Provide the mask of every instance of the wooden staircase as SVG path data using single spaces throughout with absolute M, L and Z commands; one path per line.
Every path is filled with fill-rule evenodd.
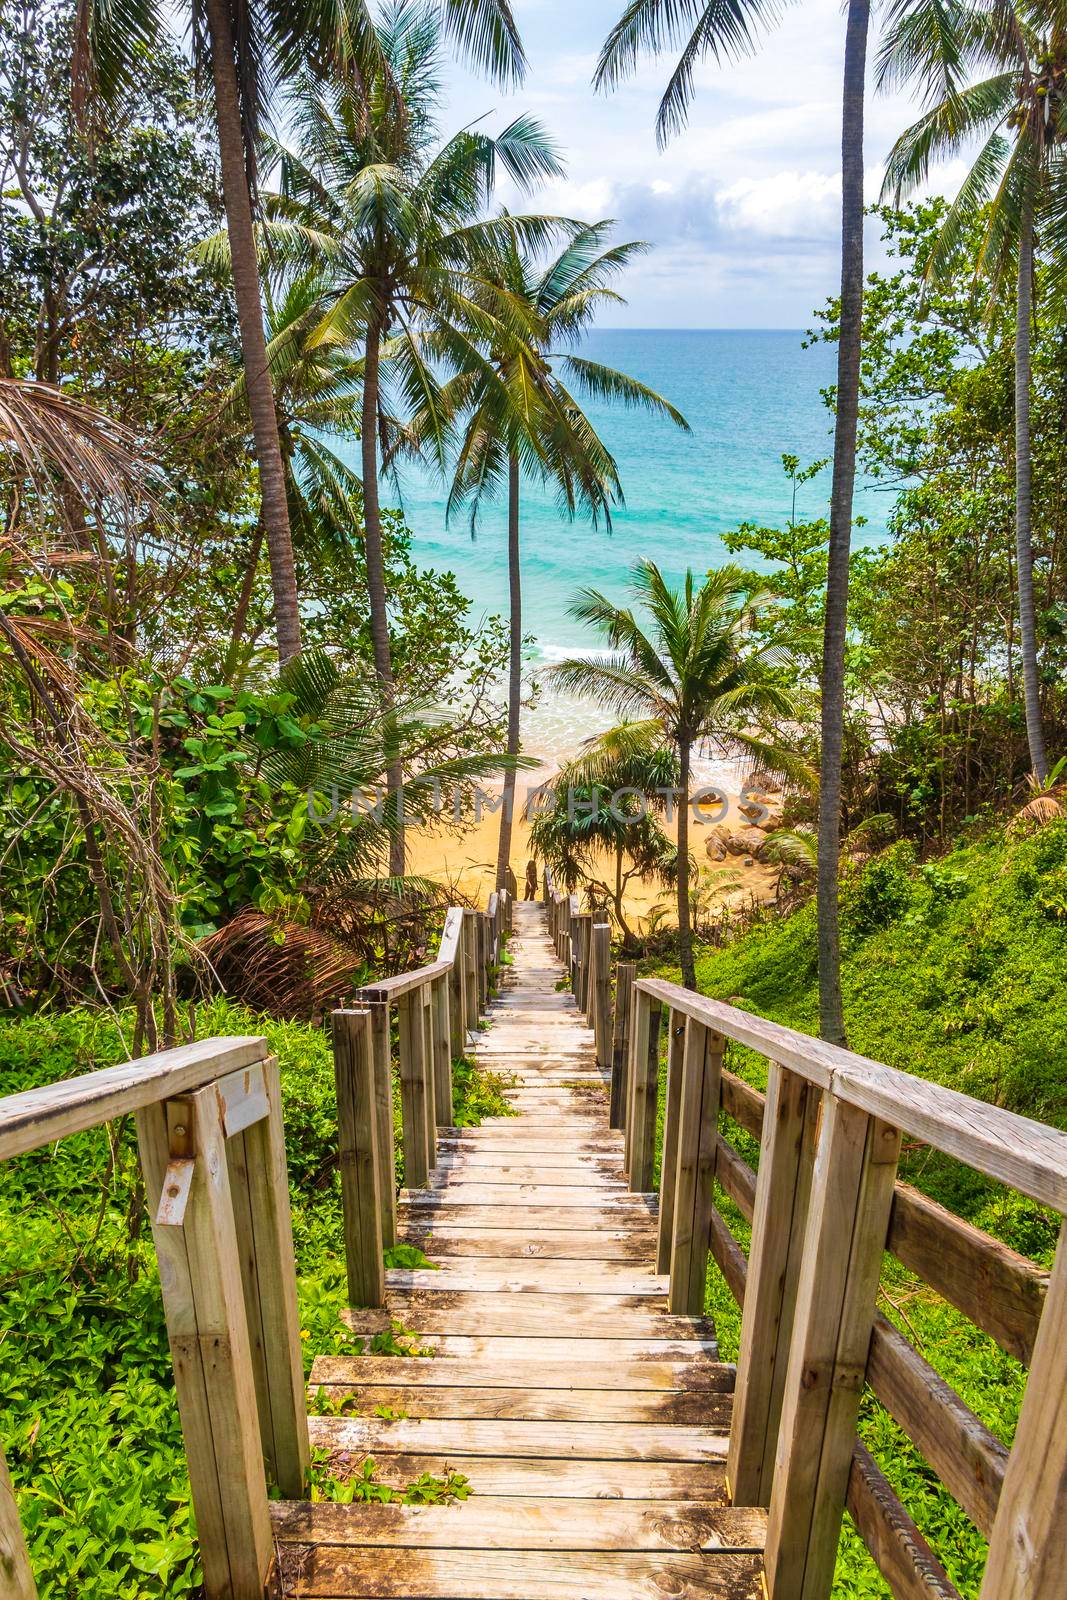
M 719 1361 L 711 1323 L 667 1312 L 667 1279 L 655 1275 L 656 1209 L 653 1197 L 630 1194 L 624 1179 L 622 1134 L 609 1130 L 606 1081 L 597 1067 L 593 1036 L 562 980 L 542 905 L 515 905 L 510 967 L 473 1048 L 480 1065 L 508 1076 L 515 1114 L 441 1136 L 428 1187 L 401 1195 L 400 1238 L 421 1248 L 437 1269 L 390 1269 L 385 1311 L 352 1312 L 352 1329 L 366 1337 L 393 1327 L 434 1357 L 319 1357 L 310 1383 L 347 1413 L 311 1417 L 311 1439 L 343 1476 L 372 1456 L 379 1481 L 401 1489 L 428 1472 L 439 1479 L 459 1471 L 470 1481 L 470 1498 L 439 1505 L 288 1503 L 274 1508 L 280 1591 L 290 1597 L 421 1597 L 425 1600 L 620 1600 L 624 1597 L 755 1597 L 761 1593 L 765 1514 L 727 1505 L 724 1483 L 734 1372 Z

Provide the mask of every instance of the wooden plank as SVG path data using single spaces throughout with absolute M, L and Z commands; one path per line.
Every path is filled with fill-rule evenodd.
M 441 1361 L 462 1360 L 486 1360 L 502 1363 L 509 1371 L 516 1363 L 534 1362 L 557 1362 L 569 1369 L 634 1362 L 717 1360 L 718 1345 L 707 1329 L 700 1339 L 674 1338 L 667 1336 L 626 1336 L 611 1335 L 559 1336 L 545 1333 L 527 1336 L 505 1335 L 463 1335 L 431 1333 L 423 1329 L 411 1329 L 420 1348 L 427 1348 Z M 364 1334 L 378 1332 L 379 1328 L 359 1330 L 358 1325 L 364 1314 L 345 1309 L 341 1313 L 341 1321 L 357 1328 L 356 1341 Z
M 603 1386 L 621 1391 L 689 1392 L 695 1389 L 733 1391 L 733 1369 L 699 1352 L 688 1360 L 653 1359 L 630 1361 L 614 1359 L 599 1372 L 590 1373 L 589 1364 L 547 1359 L 495 1360 L 484 1358 L 416 1359 L 367 1356 L 320 1356 L 315 1359 L 308 1386 L 313 1392 L 320 1384 L 355 1383 L 368 1393 L 380 1385 L 395 1387 L 531 1388 L 568 1391 Z
M 665 1097 L 659 1194 L 660 1198 L 659 1232 L 657 1250 L 657 1270 L 662 1273 L 670 1273 L 678 1158 L 678 1124 L 682 1085 L 683 1060 L 687 1027 L 687 1020 L 668 1011 L 667 1016 L 667 1076 Z
M 482 1010 L 482 999 L 477 964 L 477 930 L 475 914 L 469 911 L 464 911 L 461 943 L 465 993 L 465 1014 L 468 1037 L 475 1032 Z
M 378 1187 L 383 1246 L 388 1249 L 397 1242 L 397 1203 L 391 1033 L 389 1006 L 381 1001 L 369 1004 L 371 1056 L 373 1066 L 376 1127 L 375 1139 L 378 1168 Z
M 214 1082 L 213 1089 L 219 1101 L 224 1132 L 227 1138 L 232 1138 L 270 1114 L 270 1107 L 264 1077 L 264 1063 L 257 1063 L 227 1074 Z
M 1067 1224 L 1063 1226 L 1019 1419 L 994 1526 L 980 1600 L 1063 1600 L 1067 1593 L 1067 1566 L 1063 1554 L 1063 1537 L 1067 1519 L 1067 1372 Z
M 443 1127 L 451 1126 L 453 1121 L 452 1038 L 449 977 L 442 977 L 431 985 L 431 1027 L 433 1044 L 432 1073 L 434 1088 L 434 1104 L 436 1125 Z
M 723 1460 L 726 1452 L 725 1422 L 720 1427 L 608 1421 L 516 1421 L 504 1419 L 402 1418 L 392 1421 L 372 1417 L 329 1418 L 331 1436 L 339 1448 L 375 1455 L 381 1450 L 398 1453 L 447 1454 L 462 1471 L 461 1458 L 466 1455 L 598 1460 L 687 1461 Z M 713 1396 L 724 1412 L 728 1410 L 728 1396 Z
M 606 1071 L 610 1071 L 612 1066 L 612 1026 L 610 982 L 611 978 L 610 963 L 611 959 L 610 928 L 607 922 L 592 925 L 593 976 L 592 1005 L 593 1014 L 592 1021 L 594 1031 L 598 1064 Z
M 389 1268 L 386 1278 L 391 1291 L 413 1290 L 512 1293 L 538 1292 L 568 1295 L 572 1293 L 642 1295 L 666 1299 L 667 1278 L 653 1274 L 650 1265 L 584 1260 L 551 1259 L 499 1260 L 468 1257 L 446 1260 L 431 1268 Z
M 406 1327 L 442 1333 L 534 1335 L 560 1328 L 561 1310 L 557 1296 L 540 1294 L 445 1293 L 419 1290 L 406 1293 L 389 1291 L 386 1310 L 353 1312 L 352 1326 L 369 1332 L 388 1328 L 393 1315 Z M 574 1294 L 570 1298 L 566 1313 L 566 1327 L 575 1332 L 594 1337 L 623 1337 L 714 1338 L 712 1326 L 704 1320 L 671 1315 L 643 1297 Z
M 637 990 L 662 1004 L 671 1005 L 825 1088 L 833 1081 L 835 1096 L 867 1114 L 895 1124 L 947 1154 L 1063 1214 L 1067 1212 L 1067 1133 L 909 1074 L 661 980 L 640 979 Z
M 764 1112 L 765 1096 L 732 1072 L 724 1070 L 722 1076 L 721 1094 L 723 1111 L 759 1142 L 761 1138 Z
M 385 1302 L 385 1275 L 377 1141 L 377 1120 L 369 1011 L 333 1011 L 332 1032 L 338 1114 L 339 1158 L 343 1206 L 344 1240 L 349 1301 L 354 1305 L 379 1306 Z
M 873 1327 L 867 1370 L 867 1383 L 986 1538 L 991 1534 L 1003 1484 L 1009 1452 L 954 1391 L 895 1327 L 879 1314 Z
M 280 1543 L 374 1546 L 423 1549 L 450 1549 L 462 1544 L 482 1550 L 604 1551 L 762 1549 L 766 1521 L 761 1512 L 689 1501 L 666 1507 L 658 1501 L 602 1501 L 585 1504 L 538 1497 L 518 1505 L 513 1498 L 476 1495 L 461 1506 L 366 1505 L 354 1519 L 349 1508 L 335 1504 L 281 1504 L 274 1514 L 274 1529 Z
M 495 1552 L 478 1549 L 449 1551 L 371 1550 L 361 1553 L 344 1547 L 287 1545 L 281 1547 L 281 1575 L 291 1600 L 345 1596 L 345 1600 L 415 1596 L 429 1600 L 560 1600 L 560 1595 L 579 1595 L 585 1600 L 677 1600 L 759 1600 L 762 1565 L 759 1555 L 722 1552 L 714 1555 L 638 1552 Z
M 168 1339 L 206 1591 L 210 1595 L 224 1594 L 231 1578 L 226 1535 L 226 1512 L 222 1500 L 212 1435 L 211 1415 L 199 1339 L 187 1240 L 184 1229 L 161 1226 L 156 1222 L 164 1178 L 170 1159 L 170 1142 L 164 1105 L 156 1103 L 136 1113 L 138 1148 L 159 1268 Z
M 634 1196 L 624 1188 L 618 1187 L 523 1182 L 517 1183 L 479 1183 L 472 1180 L 449 1184 L 433 1185 L 421 1191 L 404 1190 L 404 1197 L 421 1194 L 423 1207 L 434 1201 L 443 1208 L 457 1207 L 514 1205 L 582 1207 L 625 1215 L 637 1215 Z
M 408 1227 L 405 1233 L 405 1240 L 417 1245 L 432 1258 L 446 1260 L 475 1254 L 484 1259 L 640 1261 L 650 1262 L 648 1238 L 620 1229 L 588 1230 L 560 1230 L 531 1237 L 528 1225 L 521 1227 L 521 1218 L 517 1216 L 515 1228 Z
M 824 1106 L 796 1300 L 795 1324 L 787 1370 L 769 1516 L 766 1564 L 769 1590 L 776 1600 L 825 1600 L 830 1595 L 854 1441 L 900 1144 L 899 1131 L 831 1095 Z
M 627 1129 L 627 1168 L 631 1190 L 646 1194 L 652 1190 L 653 1182 L 658 1095 L 659 1061 L 659 1038 L 662 1007 L 643 996 L 638 1002 L 631 1062 L 631 1085 Z
M 649 1239 L 649 1249 L 654 1248 L 655 1209 L 643 1209 L 638 1198 L 628 1209 L 621 1204 L 608 1207 L 586 1206 L 527 1206 L 509 1190 L 512 1203 L 499 1203 L 472 1208 L 440 1203 L 440 1195 L 424 1196 L 417 1191 L 409 1198 L 405 1197 L 400 1206 L 401 1218 L 407 1230 L 428 1226 L 504 1228 L 510 1230 L 521 1229 L 526 1236 L 539 1235 L 544 1231 L 595 1230 L 602 1228 L 626 1231 Z
M 705 1389 L 683 1394 L 596 1388 L 585 1389 L 422 1386 L 414 1390 L 403 1386 L 378 1386 L 371 1390 L 351 1381 L 346 1383 L 318 1383 L 316 1390 L 335 1406 L 349 1401 L 346 1418 L 374 1420 L 376 1408 L 382 1405 L 398 1415 L 406 1412 L 417 1421 L 432 1420 L 568 1423 L 591 1424 L 596 1428 L 609 1423 L 629 1423 L 662 1427 L 716 1428 L 721 1434 L 729 1428 L 732 1400 L 730 1393 Z M 436 1360 L 426 1365 L 446 1365 Z
M 914 1272 L 1024 1364 L 1029 1363 L 1047 1291 L 1048 1272 L 909 1186 L 898 1184 L 895 1191 L 887 1246 L 909 1270 Z
M 22 1530 L 18 1506 L 3 1451 L 0 1448 L 0 1587 L 6 1600 L 37 1600 L 37 1591 Z
M 720 1076 L 723 1053 L 722 1038 L 688 1019 L 685 1026 L 679 1106 L 675 1211 L 671 1235 L 669 1307 L 673 1311 L 699 1316 L 704 1310 L 715 1169 Z M 661 1219 L 660 1242 L 664 1239 Z
M 612 1129 L 623 1129 L 625 1125 L 627 1094 L 627 1072 L 633 999 L 632 993 L 636 970 L 635 963 L 619 963 L 616 968 L 616 990 L 612 1047 L 612 1067 L 609 1121 Z
M 517 1500 L 533 1496 L 549 1498 L 562 1505 L 571 1500 L 655 1500 L 720 1505 L 726 1503 L 722 1461 L 682 1462 L 586 1461 L 548 1458 L 464 1456 L 461 1468 L 477 1497 L 489 1495 Z M 443 1480 L 458 1465 L 450 1456 L 374 1451 L 377 1482 L 403 1489 L 424 1473 Z M 314 1448 L 328 1452 L 331 1468 L 340 1475 L 358 1470 L 366 1455 L 335 1446 L 336 1419 L 312 1416 L 310 1423 Z
M 847 1507 L 860 1535 L 897 1600 L 960 1600 L 959 1594 L 873 1459 L 864 1447 L 857 1444 L 854 1448 L 847 1497 Z
M 472 1164 L 461 1158 L 441 1162 L 427 1187 L 431 1192 L 441 1189 L 458 1189 L 468 1184 L 487 1185 L 517 1185 L 543 1187 L 581 1187 L 601 1191 L 608 1195 L 628 1193 L 622 1177 L 600 1167 L 576 1164 L 569 1167 L 543 1167 L 539 1164 L 521 1164 L 505 1161 L 495 1166 Z
M 405 1184 L 410 1188 L 423 1187 L 427 1182 L 433 1163 L 428 1137 L 429 1111 L 427 1103 L 426 1036 L 421 991 L 406 990 L 398 1003 L 400 1080 Z
M 799 1075 L 772 1063 L 769 1070 L 767 1112 L 764 1121 L 738 1364 L 738 1400 L 728 1471 L 731 1491 L 737 1504 L 769 1505 L 808 1215 L 820 1092 Z
M 420 990 L 429 982 L 448 975 L 451 965 L 449 961 L 440 959 L 423 967 L 396 976 L 378 979 L 358 991 L 358 997 L 362 1003 L 380 1001 L 395 1003 Z
M 458 1060 L 465 1055 L 468 1026 L 466 1016 L 466 996 L 463 965 L 463 910 L 458 907 L 451 907 L 446 914 L 439 959 L 451 963 L 448 978 L 450 1006 L 450 1037 L 452 1058 Z
M 264 1086 L 264 1094 L 278 1119 L 273 1138 L 266 1119 L 227 1139 L 225 1146 L 262 1445 L 268 1480 L 287 1494 L 302 1494 L 309 1460 L 302 1355 L 296 1299 L 296 1277 L 277 1068 L 274 1064 L 272 1084 Z
M 152 1105 L 163 1098 L 183 1095 L 214 1079 L 264 1060 L 268 1053 L 265 1040 L 259 1036 L 205 1040 L 104 1069 L 0 1098 L 0 1160 L 5 1160 Z

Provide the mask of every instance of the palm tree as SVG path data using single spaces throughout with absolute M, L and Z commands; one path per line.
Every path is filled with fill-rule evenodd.
M 969 231 L 979 224 L 982 238 L 975 269 L 989 280 L 991 310 L 1014 279 L 1015 317 L 1015 502 L 1017 586 L 1025 714 L 1030 763 L 1038 786 L 1048 774 L 1042 722 L 1033 579 L 1030 400 L 1035 238 L 1039 227 L 1060 251 L 1067 231 L 1067 112 L 1064 95 L 1067 72 L 1067 9 L 1062 4 L 1010 3 L 1006 0 L 937 1 L 943 25 L 931 26 L 929 0 L 898 0 L 892 28 L 879 61 L 881 82 L 919 81 L 929 108 L 896 142 L 887 166 L 885 189 L 898 200 L 923 181 L 933 160 L 956 153 L 977 137 L 983 144 L 945 220 L 928 265 L 928 276 L 935 282 L 957 256 Z M 976 82 L 964 83 L 970 73 L 982 73 Z
M 320 80 L 338 73 L 355 84 L 382 79 L 384 66 L 379 41 L 367 0 L 345 0 L 339 7 L 314 0 L 272 0 L 254 10 L 236 0 L 205 0 L 191 7 L 193 47 L 199 70 L 211 78 L 235 299 L 260 481 L 263 527 L 270 557 L 279 656 L 283 664 L 300 651 L 299 608 L 281 443 L 266 348 L 261 289 L 253 221 L 257 144 L 266 111 L 266 84 L 289 80 L 297 70 L 311 70 Z M 77 9 L 73 66 L 75 113 L 85 119 L 92 100 L 115 102 L 137 74 L 139 49 L 148 48 L 168 29 L 169 10 L 158 0 L 88 0 Z M 435 12 L 463 50 L 502 81 L 521 76 L 526 64 L 508 0 L 436 0 Z
M 608 284 L 644 246 L 635 242 L 604 247 L 610 223 L 578 226 L 560 253 L 546 265 L 535 264 L 513 231 L 494 235 L 478 271 L 489 291 L 487 309 L 494 310 L 500 296 L 523 313 L 524 331 L 490 350 L 491 367 L 461 370 L 444 388 L 441 399 L 446 416 L 465 416 L 447 511 L 464 502 L 471 506 L 472 532 L 482 500 L 507 486 L 510 636 L 507 755 L 497 861 L 497 888 L 504 886 L 510 861 L 517 757 L 520 749 L 522 606 L 520 514 L 522 472 L 556 486 L 561 510 L 572 517 L 580 510 L 610 526 L 611 506 L 624 500 L 616 464 L 575 395 L 615 401 L 666 416 L 688 431 L 683 415 L 640 381 L 566 349 L 591 322 L 600 304 L 622 299 Z M 425 412 L 416 421 L 416 434 L 433 423 Z
M 519 117 L 497 137 L 466 128 L 435 150 L 433 109 L 439 92 L 440 32 L 432 13 L 401 4 L 388 11 L 379 31 L 384 68 L 359 99 L 344 88 L 302 94 L 292 109 L 298 149 L 282 151 L 279 214 L 287 207 L 298 229 L 279 219 L 278 236 L 296 250 L 318 254 L 330 276 L 329 307 L 308 343 L 360 344 L 363 352 L 361 434 L 363 521 L 375 667 L 384 703 L 393 693 L 379 482 L 382 462 L 394 454 L 402 439 L 387 401 L 391 385 L 404 408 L 437 420 L 425 438 L 443 466 L 446 432 L 438 379 L 428 355 L 427 336 L 432 333 L 434 352 L 455 370 L 492 371 L 482 346 L 513 337 L 499 315 L 517 320 L 507 304 L 488 310 L 480 264 L 503 223 L 480 221 L 500 165 L 521 185 L 561 170 L 553 148 L 534 119 Z M 555 225 L 547 218 L 508 218 L 507 228 L 532 245 L 543 246 Z M 403 874 L 403 829 L 393 843 L 395 875 Z M 389 773 L 390 794 L 399 795 L 403 774 L 394 762 Z M 405 112 L 397 115 L 387 85 L 399 85 Z
M 762 768 L 801 775 L 804 768 L 767 729 L 772 720 L 799 716 L 799 697 L 770 680 L 769 666 L 781 666 L 780 653 L 746 648 L 744 635 L 753 613 L 768 597 L 751 594 L 739 569 L 730 565 L 708 574 L 698 589 L 692 571 L 687 571 L 682 592 L 673 591 L 654 562 L 642 560 L 632 570 L 631 591 L 649 614 L 651 627 L 642 626 L 632 610 L 618 606 L 596 590 L 583 590 L 570 610 L 575 619 L 593 626 L 605 637 L 615 653 L 603 660 L 571 659 L 550 670 L 550 677 L 564 690 L 593 700 L 638 723 L 677 752 L 679 784 L 677 899 L 680 961 L 684 985 L 696 988 L 690 913 L 689 806 L 693 750 L 701 742 L 754 755 Z
M 845 1034 L 841 997 L 838 886 L 839 869 L 845 661 L 849 567 L 859 399 L 863 288 L 863 155 L 864 79 L 871 0 L 848 0 L 843 87 L 841 304 L 826 611 L 823 645 L 819 825 L 819 924 L 820 1026 L 823 1037 L 844 1044 Z M 636 69 L 643 49 L 654 53 L 681 44 L 681 54 L 658 111 L 657 132 L 661 145 L 686 124 L 697 65 L 705 58 L 737 57 L 753 49 L 757 29 L 776 19 L 780 8 L 773 0 L 710 0 L 679 5 L 675 0 L 631 0 L 603 47 L 595 76 L 598 87 L 609 87 Z

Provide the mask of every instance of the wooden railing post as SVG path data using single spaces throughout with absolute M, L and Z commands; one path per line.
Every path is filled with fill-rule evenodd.
M 310 1458 L 290 1203 L 278 1061 L 270 1059 L 261 1069 L 270 1112 L 226 1140 L 231 1188 L 267 1474 L 288 1499 L 302 1497 Z
M 626 1124 L 630 1033 L 633 1004 L 633 985 L 636 973 L 636 965 L 632 963 L 620 963 L 616 969 L 616 986 L 612 1048 L 609 1124 L 612 1129 L 623 1129 Z
M 596 1042 L 597 1065 L 603 1071 L 610 1071 L 612 1058 L 611 990 L 611 931 L 608 923 L 599 923 L 592 926 L 593 980 L 591 994 L 594 1033 Z
M 137 1112 L 138 1138 L 151 1215 L 206 1592 L 208 1600 L 261 1600 L 273 1553 L 260 1424 L 225 1144 L 218 1102 L 212 1088 L 179 1100 L 156 1104 Z M 159 1216 L 165 1182 L 169 1191 L 188 1185 L 180 1222 L 173 1224 Z
M 2 1449 L 0 1449 L 0 1593 L 12 1600 L 37 1600 L 37 1593 L 13 1488 Z
M 651 1193 L 653 1183 L 659 1064 L 659 1038 L 662 1008 L 660 1002 L 635 988 L 636 1006 L 631 1052 L 630 1090 L 626 1132 L 626 1167 L 630 1191 L 640 1193 Z
M 1064 1421 L 1067 1410 L 1067 1227 L 1064 1223 L 1034 1349 L 1028 1379 L 995 1520 L 980 1600 L 1063 1600 L 1067 1593 L 1067 1563 L 1064 1552 L 1064 1531 L 1067 1526 L 1067 1432 Z
M 669 1311 L 698 1317 L 704 1315 L 707 1268 L 714 1203 L 713 1185 L 715 1172 L 724 1041 L 721 1036 L 690 1018 L 684 1032 L 680 1089 L 676 1120 L 678 1129 L 674 1159 L 675 1175 L 668 1269 L 670 1273 Z
M 820 1094 L 816 1086 L 787 1069 L 770 1062 L 762 1131 L 748 1276 L 746 1286 L 727 1474 L 733 1504 L 769 1505 L 809 1204 Z
M 447 976 L 450 1059 L 461 1059 L 466 1051 L 465 994 L 463 979 L 463 955 L 462 948 L 463 912 L 460 907 L 450 907 L 446 914 L 440 949 L 440 959 L 451 960 L 451 969 Z M 451 1093 L 451 1060 L 449 1066 L 449 1089 Z
M 371 1047 L 370 1012 L 364 1011 L 335 1011 L 332 1016 L 334 1057 L 338 1112 L 339 1153 L 349 1305 L 375 1307 L 385 1304 L 385 1271 L 383 1250 L 374 1066 Z
M 405 1186 L 408 1190 L 426 1186 L 432 1163 L 428 1139 L 427 1080 L 426 1063 L 426 1031 L 421 989 L 400 995 L 398 1002 L 400 1080 Z
M 436 1108 L 434 1015 L 432 986 L 430 982 L 425 982 L 415 992 L 415 1001 L 420 1009 L 423 1035 L 422 1067 L 423 1071 L 423 1100 L 425 1119 L 425 1130 L 428 1167 L 431 1172 L 436 1165 Z
M 396 1172 L 391 1026 L 389 1004 L 385 1001 L 369 1001 L 368 1006 L 376 1120 L 376 1151 L 378 1166 L 378 1186 L 383 1248 L 389 1249 L 397 1243 Z
M 434 1097 L 436 1124 L 441 1127 L 451 1127 L 453 1119 L 452 1042 L 450 976 L 436 979 L 431 986 L 432 1004 L 433 1062 Z
M 832 1095 L 832 1085 L 824 1100 L 782 1410 L 768 1520 L 765 1570 L 768 1600 L 829 1600 L 847 1489 L 901 1140 L 899 1130 Z
M 670 1272 L 674 1221 L 674 1213 L 679 1141 L 679 1121 L 682 1091 L 683 1059 L 687 1033 L 686 1020 L 682 1014 L 667 1009 L 667 1075 L 663 1130 L 659 1198 L 659 1213 L 656 1272 L 662 1274 Z
M 463 956 L 464 978 L 466 994 L 466 1026 L 469 1034 L 475 1032 L 481 1015 L 481 993 L 478 975 L 478 926 L 476 913 L 465 910 L 463 921 L 463 936 L 461 945 Z

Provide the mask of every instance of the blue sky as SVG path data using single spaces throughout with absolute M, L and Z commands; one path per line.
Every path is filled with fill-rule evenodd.
M 648 239 L 655 247 L 626 277 L 627 304 L 602 319 L 606 325 L 649 327 L 802 327 L 837 284 L 840 192 L 840 84 L 845 22 L 839 0 L 803 0 L 784 11 L 780 22 L 750 61 L 702 68 L 688 130 L 660 153 L 654 135 L 654 113 L 671 64 L 667 58 L 644 61 L 637 76 L 609 96 L 594 94 L 590 81 L 600 45 L 624 0 L 513 0 L 531 65 L 526 84 L 510 96 L 459 68 L 451 71 L 444 126 L 450 128 L 488 111 L 497 125 L 524 108 L 537 114 L 562 144 L 568 159 L 568 179 L 541 192 L 537 207 L 585 218 L 616 217 L 623 237 Z M 905 95 L 876 95 L 872 87 L 868 99 L 866 154 L 868 196 L 876 198 L 886 151 L 919 109 Z M 881 257 L 876 224 L 869 229 L 869 264 L 877 265 Z M 933 185 L 951 192 L 962 172 L 948 168 Z M 510 205 L 522 204 L 505 188 L 500 195 Z

